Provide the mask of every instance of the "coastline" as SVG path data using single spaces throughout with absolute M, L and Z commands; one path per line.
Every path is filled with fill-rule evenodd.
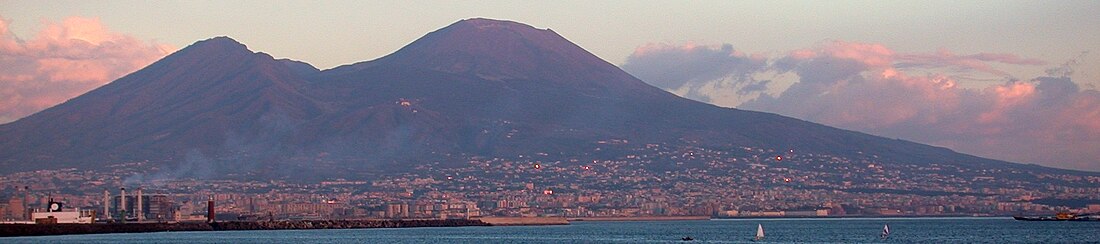
M 567 221 L 672 221 L 695 220 L 709 220 L 712 218 L 709 216 L 632 216 L 628 217 L 624 216 L 625 217 L 584 217 L 568 218 Z
M 764 242 L 779 243 L 964 243 L 980 243 L 992 240 L 1011 243 L 1040 243 L 1083 242 L 1100 238 L 1095 223 L 1075 222 L 1019 223 L 1007 218 L 963 217 L 959 218 L 946 218 L 828 219 L 705 220 L 671 221 L 605 221 L 575 222 L 570 225 L 517 227 L 401 228 L 362 230 L 322 230 L 243 231 L 131 233 L 0 238 L 0 243 L 148 243 L 156 242 L 175 243 L 226 243 L 241 242 L 274 243 L 498 243 L 504 242 L 521 243 L 645 243 L 749 243 L 758 224 L 762 224 L 768 235 Z M 887 223 L 893 234 L 888 240 L 880 239 L 880 232 Z M 693 242 L 681 242 L 687 235 L 693 238 Z M 944 235 L 946 229 L 958 234 Z M 806 235 L 808 229 L 812 234 Z
M 730 217 L 690 216 L 625 216 L 623 217 L 577 217 L 573 218 L 559 217 L 483 217 L 475 219 L 452 219 L 448 220 L 432 219 L 382 220 L 297 220 L 275 221 L 230 221 L 210 223 L 200 222 L 154 223 L 38 224 L 0 224 L 0 237 L 64 235 L 120 233 L 135 233 L 191 231 L 275 230 L 339 229 L 392 228 L 484 226 L 530 226 L 569 225 L 573 222 L 673 221 L 714 220 L 741 220 L 764 219 L 774 220 L 819 219 L 847 220 L 874 219 L 946 219 L 967 218 L 990 219 L 1009 219 L 1013 217 L 997 216 L 845 216 L 767 217 L 762 216 Z
M 477 220 L 479 220 L 493 226 L 518 226 L 541 225 L 566 225 L 570 224 L 570 221 L 563 217 L 482 217 Z
M 159 223 L 123 223 L 101 224 L 0 224 L 0 237 L 59 235 L 116 233 L 138 233 L 176 231 L 225 231 L 248 230 L 277 230 L 300 229 L 351 229 L 374 228 L 447 227 L 476 226 L 491 226 L 491 224 L 478 220 L 454 219 L 444 220 L 431 219 L 427 220 L 307 220 L 285 221 L 234 221 L 207 223 L 201 222 Z
M 856 215 L 834 216 L 728 216 L 714 217 L 711 219 L 718 220 L 754 219 L 878 219 L 901 218 L 986 218 L 993 217 L 1010 218 L 1013 216 L 987 215 L 968 215 L 961 214 L 957 215 Z

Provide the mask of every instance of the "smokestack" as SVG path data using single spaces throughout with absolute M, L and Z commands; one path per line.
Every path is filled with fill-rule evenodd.
M 211 195 L 208 201 L 208 209 L 207 222 L 210 223 L 214 223 L 215 221 L 215 214 L 214 199 Z
M 102 218 L 105 220 L 110 219 L 110 213 L 109 209 L 110 201 L 110 197 L 109 190 L 104 189 L 103 207 Z
M 119 205 L 120 219 L 125 220 L 126 218 L 126 212 L 127 208 L 126 203 L 126 192 L 124 187 L 120 188 L 120 203 Z
M 138 221 L 142 221 L 143 219 L 144 212 L 143 211 L 142 192 L 142 188 L 138 187 L 136 191 L 136 209 L 135 213 L 137 222 Z
M 24 220 L 31 220 L 31 216 L 30 212 L 31 212 L 28 205 L 29 199 L 29 186 L 25 186 L 23 191 L 22 204 L 22 211 L 21 215 Z

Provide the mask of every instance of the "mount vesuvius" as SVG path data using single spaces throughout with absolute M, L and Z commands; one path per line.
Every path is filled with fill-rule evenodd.
M 258 53 L 225 36 L 199 41 L 140 70 L 66 102 L 0 127 L 0 170 L 10 172 L 63 167 L 98 167 L 111 163 L 146 161 L 168 167 L 188 161 L 202 160 L 264 172 L 258 175 L 282 176 L 316 168 L 383 171 L 408 169 L 417 164 L 442 161 L 460 156 L 511 157 L 518 155 L 576 155 L 590 153 L 601 141 L 614 140 L 630 144 L 688 145 L 734 151 L 746 147 L 857 157 L 872 155 L 882 161 L 916 164 L 946 164 L 973 167 L 1009 167 L 1044 168 L 986 159 L 957 153 L 947 149 L 838 129 L 774 114 L 719 107 L 682 98 L 645 83 L 553 32 L 514 22 L 485 19 L 467 19 L 437 30 L 382 58 L 321 71 L 309 64 Z

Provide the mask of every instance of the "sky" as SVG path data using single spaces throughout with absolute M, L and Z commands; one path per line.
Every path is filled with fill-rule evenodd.
M 216 36 L 229 36 L 260 52 L 310 63 L 322 69 L 378 58 L 394 51 L 429 32 L 466 18 L 481 17 L 510 20 L 550 29 L 647 82 L 687 98 L 723 106 L 771 112 L 843 128 L 934 145 L 984 157 L 1064 168 L 1100 171 L 1100 19 L 1100 1 L 560 1 L 531 3 L 520 1 L 0 1 L 0 123 L 10 122 L 57 104 L 123 76 L 193 42 Z

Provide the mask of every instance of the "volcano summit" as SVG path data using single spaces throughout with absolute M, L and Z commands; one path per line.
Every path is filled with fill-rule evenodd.
M 1054 170 L 963 155 L 946 149 L 839 129 L 773 114 L 719 107 L 685 99 L 645 83 L 553 32 L 516 22 L 484 19 L 467 19 L 437 30 L 382 58 L 321 71 L 308 64 L 257 53 L 228 37 L 217 37 L 195 43 L 140 70 L 66 102 L 20 120 L 0 126 L 0 169 L 7 172 L 66 167 L 93 168 L 115 163 L 144 162 L 173 169 L 196 163 L 226 171 L 247 171 L 258 177 L 294 177 L 308 171 L 351 172 L 396 172 L 431 163 L 460 164 L 468 157 L 522 158 L 537 155 L 548 161 L 611 159 L 625 157 L 630 149 L 657 145 L 675 148 L 696 148 L 740 154 L 756 152 L 794 152 L 919 165 L 955 165 L 967 167 L 1011 167 Z M 655 168 L 674 167 L 675 162 L 654 161 Z

